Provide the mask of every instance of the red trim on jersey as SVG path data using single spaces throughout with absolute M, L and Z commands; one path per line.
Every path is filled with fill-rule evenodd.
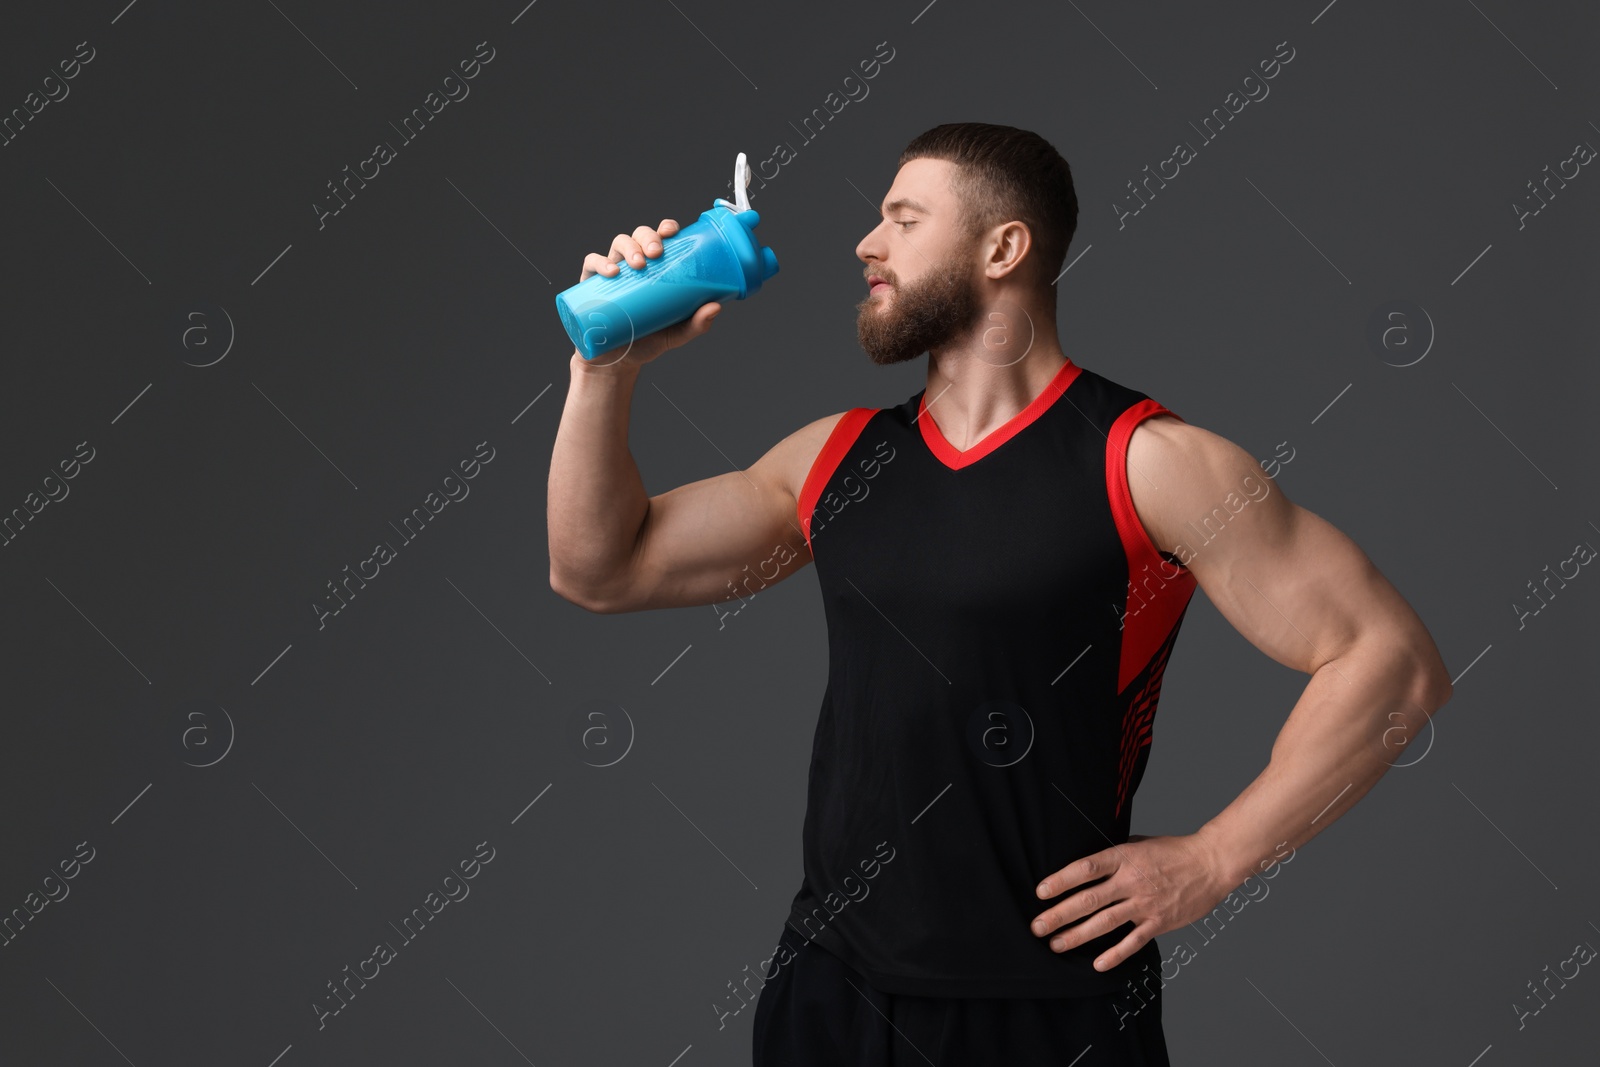
M 1117 687 L 1119 695 L 1151 660 L 1177 622 L 1197 584 L 1190 571 L 1163 558 L 1137 515 L 1129 488 L 1126 449 L 1135 428 L 1144 419 L 1161 413 L 1182 419 L 1153 399 L 1146 398 L 1130 406 L 1113 423 L 1107 436 L 1106 463 L 1106 484 L 1113 517 L 1122 541 L 1128 565 L 1129 587 L 1125 609 Z
M 965 451 L 959 450 L 949 443 L 931 417 L 926 415 L 926 390 L 919 400 L 919 408 L 916 420 L 920 426 L 923 438 L 934 455 L 946 466 L 952 469 L 960 469 L 984 457 L 1040 417 L 1072 383 L 1083 369 L 1068 359 L 1037 396 L 1013 417 Z
M 1144 686 L 1129 702 L 1124 713 L 1118 756 L 1117 806 L 1114 815 L 1119 817 L 1129 798 L 1129 789 L 1140 751 L 1152 742 L 1152 726 L 1158 704 L 1162 678 L 1168 661 L 1171 646 L 1164 641 L 1158 661 L 1154 663 Z
M 854 444 L 864 426 L 878 409 L 858 407 L 850 409 L 839 418 L 812 464 L 797 500 L 797 514 L 809 549 L 810 546 L 810 521 L 824 487 L 850 447 Z

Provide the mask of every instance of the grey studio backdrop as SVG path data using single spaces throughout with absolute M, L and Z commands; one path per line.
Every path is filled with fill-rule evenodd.
M 807 765 L 827 664 L 814 569 L 729 606 L 594 616 L 549 589 L 545 489 L 572 353 L 552 299 L 617 232 L 709 209 L 745 150 L 779 276 L 639 377 L 629 438 L 649 493 L 745 467 L 798 425 L 851 406 L 892 406 L 921 389 L 926 361 L 874 368 L 855 343 L 863 264 L 854 258 L 910 137 L 939 122 L 981 119 L 1040 131 L 1071 161 L 1082 209 L 1059 299 L 1065 352 L 1260 456 L 1282 491 L 1350 534 L 1419 611 L 1456 679 L 1454 700 L 1366 799 L 1211 925 L 1163 933 L 1166 1029 L 1175 1064 L 1566 1064 L 1594 1056 L 1600 982 L 1583 963 L 1600 941 L 1594 850 L 1595 648 L 1600 581 L 1584 563 L 1600 541 L 1593 418 L 1599 125 L 1594 7 L 1481 1 L 1116 5 L 573 3 L 208 4 L 113 0 L 8 18 L 3 53 L 6 341 L 0 567 L 6 626 L 0 1057 L 5 1064 L 747 1064 L 754 993 L 798 883 Z M 1169 666 L 1134 831 L 1192 833 L 1256 776 L 1306 679 L 1254 650 L 1198 595 Z M 383 542 L 393 558 L 346 600 L 330 592 Z M 392 149 L 372 179 L 332 191 L 384 142 Z M 398 524 L 427 501 L 431 519 L 408 539 Z

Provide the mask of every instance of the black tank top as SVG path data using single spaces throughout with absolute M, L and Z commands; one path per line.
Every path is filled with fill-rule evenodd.
M 1077 858 L 1127 842 L 1133 797 L 1146 765 L 1162 675 L 1195 585 L 1194 576 L 1150 541 L 1130 502 L 1125 447 L 1136 423 L 1167 408 L 1068 360 L 1030 405 L 967 451 L 956 451 L 925 412 L 923 390 L 895 408 L 853 408 L 841 418 L 812 465 L 798 501 L 798 516 L 813 553 L 828 629 L 829 669 L 811 756 L 803 837 L 803 880 L 786 920 L 796 932 L 849 963 L 885 992 L 942 997 L 1045 997 L 1117 993 L 1146 966 L 1161 966 L 1155 939 L 1110 972 L 1095 972 L 1091 962 L 1134 928 L 1131 922 L 1063 954 L 1030 930 L 1031 919 L 1058 900 L 1037 898 L 1036 884 Z

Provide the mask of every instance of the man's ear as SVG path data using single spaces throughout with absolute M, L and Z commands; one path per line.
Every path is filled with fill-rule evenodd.
M 991 277 L 1001 277 L 1018 269 L 1033 246 L 1031 234 L 1026 225 L 1020 221 L 1013 220 L 996 228 L 988 239 L 992 244 L 986 267 L 986 274 Z

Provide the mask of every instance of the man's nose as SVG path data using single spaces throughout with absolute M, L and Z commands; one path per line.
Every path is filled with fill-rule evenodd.
M 882 245 L 877 237 L 879 231 L 875 228 L 858 243 L 855 251 L 857 258 L 866 263 L 883 260 L 886 249 Z

